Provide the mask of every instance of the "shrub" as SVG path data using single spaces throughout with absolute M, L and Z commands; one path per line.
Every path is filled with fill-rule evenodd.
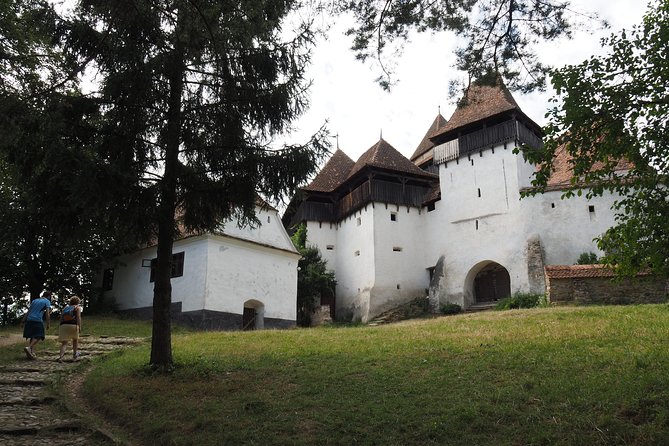
M 441 305 L 440 310 L 441 313 L 446 315 L 457 314 L 461 312 L 462 312 L 462 308 L 460 305 L 452 303 L 446 303 Z
M 577 265 L 584 265 L 595 264 L 599 263 L 599 261 L 597 255 L 593 252 L 585 252 L 581 253 L 577 260 Z
M 518 292 L 511 296 L 503 299 L 498 302 L 495 308 L 497 310 L 504 310 L 526 308 L 532 308 L 547 305 L 547 299 L 545 294 L 522 293 Z

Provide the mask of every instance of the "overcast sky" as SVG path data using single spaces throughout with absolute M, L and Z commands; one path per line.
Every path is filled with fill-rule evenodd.
M 448 95 L 449 80 L 465 80 L 463 73 L 453 70 L 455 41 L 451 34 L 428 34 L 416 35 L 406 47 L 401 58 L 394 61 L 396 86 L 389 93 L 382 90 L 374 81 L 381 71 L 370 63 L 364 64 L 354 59 L 354 54 L 349 50 L 351 39 L 342 34 L 346 28 L 345 23 L 332 27 L 329 40 L 319 42 L 308 75 L 313 81 L 310 97 L 311 108 L 296 124 L 297 130 L 289 139 L 294 142 L 302 142 L 318 129 L 327 118 L 331 134 L 339 134 L 339 147 L 355 161 L 365 151 L 377 142 L 380 135 L 405 156 L 411 156 L 440 109 L 443 116 L 448 120 L 454 109 L 454 105 Z M 575 33 L 574 39 L 541 46 L 540 55 L 544 62 L 557 67 L 581 62 L 593 54 L 601 54 L 600 38 L 640 23 L 648 0 L 572 0 L 573 9 L 585 12 L 595 12 L 610 23 L 610 28 L 590 33 L 583 31 Z M 552 95 L 550 90 L 545 93 L 535 93 L 528 95 L 512 92 L 521 109 L 538 124 L 543 125 L 549 99 Z

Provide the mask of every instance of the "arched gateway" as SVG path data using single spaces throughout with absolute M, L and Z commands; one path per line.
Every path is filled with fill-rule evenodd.
M 511 292 L 510 285 L 510 276 L 507 270 L 501 265 L 492 261 L 485 261 L 478 264 L 472 269 L 468 275 L 467 286 L 472 294 L 474 304 L 475 303 L 493 302 L 504 298 L 510 296 Z

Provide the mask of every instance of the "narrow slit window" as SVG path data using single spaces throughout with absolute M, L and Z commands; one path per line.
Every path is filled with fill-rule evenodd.
M 479 228 L 479 222 L 477 219 L 475 222 L 475 229 L 478 230 Z
M 326 245 L 326 250 L 334 250 L 334 245 Z
M 477 189 L 478 195 L 479 199 L 481 196 L 481 189 L 479 188 Z
M 395 246 L 394 248 L 393 246 L 393 251 L 396 252 L 400 252 L 402 251 L 402 247 Z

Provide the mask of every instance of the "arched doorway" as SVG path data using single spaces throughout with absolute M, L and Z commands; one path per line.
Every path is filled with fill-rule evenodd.
M 504 298 L 510 296 L 510 276 L 507 270 L 500 264 L 493 262 L 489 262 L 484 267 L 479 270 L 474 279 L 473 288 L 475 303 L 488 302 L 493 302 Z
M 245 302 L 244 305 L 242 317 L 242 331 L 261 329 L 264 328 L 264 305 L 262 302 L 252 299 Z

